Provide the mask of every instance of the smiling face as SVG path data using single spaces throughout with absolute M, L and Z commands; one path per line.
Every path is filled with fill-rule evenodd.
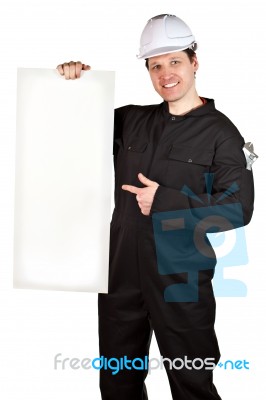
M 179 102 L 188 103 L 193 101 L 197 97 L 195 86 L 195 79 L 194 75 L 198 68 L 198 62 L 195 55 L 191 61 L 188 56 L 184 51 L 171 53 L 153 57 L 148 60 L 149 72 L 154 88 L 163 99 L 168 102 Z

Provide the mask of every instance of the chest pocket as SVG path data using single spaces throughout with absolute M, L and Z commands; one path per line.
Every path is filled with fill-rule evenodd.
M 149 143 L 142 140 L 141 142 L 139 138 L 136 138 L 126 143 L 125 141 L 121 146 L 121 143 L 116 143 L 120 146 L 115 166 L 116 166 L 116 181 L 120 184 L 124 184 L 124 183 L 137 185 L 139 182 L 137 178 L 137 174 L 141 171 L 141 167 L 142 163 L 146 156 L 145 152 Z
M 140 172 L 141 166 L 144 161 L 146 157 L 146 151 L 148 143 L 146 142 L 141 141 L 141 143 L 137 138 L 130 142 L 129 142 L 125 148 L 124 153 L 124 163 L 123 168 L 129 169 L 128 170 L 129 174 L 133 177 L 137 176 L 137 173 Z
M 214 156 L 214 152 L 212 151 L 200 148 L 185 147 L 174 145 L 170 150 L 168 156 L 167 180 L 166 184 L 171 187 L 180 189 L 184 185 L 188 186 L 197 193 L 201 193 L 205 186 L 204 173 L 209 172 Z

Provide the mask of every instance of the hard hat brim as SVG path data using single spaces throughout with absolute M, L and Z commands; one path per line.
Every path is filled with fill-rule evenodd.
M 145 59 L 150 58 L 156 56 L 162 55 L 170 53 L 179 52 L 185 50 L 189 48 L 195 51 L 197 47 L 197 43 L 195 42 L 194 42 L 190 44 L 192 45 L 179 47 L 174 46 L 170 46 L 156 49 L 152 51 L 137 55 L 137 58 L 140 59 Z

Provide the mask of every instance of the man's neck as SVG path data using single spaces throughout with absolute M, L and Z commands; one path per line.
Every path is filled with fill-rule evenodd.
M 169 113 L 173 115 L 184 115 L 191 111 L 192 110 L 202 105 L 203 103 L 201 99 L 195 91 L 194 95 L 189 97 L 189 98 L 177 100 L 176 101 L 168 102 L 168 105 Z

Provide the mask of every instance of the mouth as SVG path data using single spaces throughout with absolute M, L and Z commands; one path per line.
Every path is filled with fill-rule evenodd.
M 168 84 L 162 85 L 164 89 L 165 88 L 167 89 L 172 88 L 178 85 L 179 82 L 172 82 L 174 83 L 170 83 Z

